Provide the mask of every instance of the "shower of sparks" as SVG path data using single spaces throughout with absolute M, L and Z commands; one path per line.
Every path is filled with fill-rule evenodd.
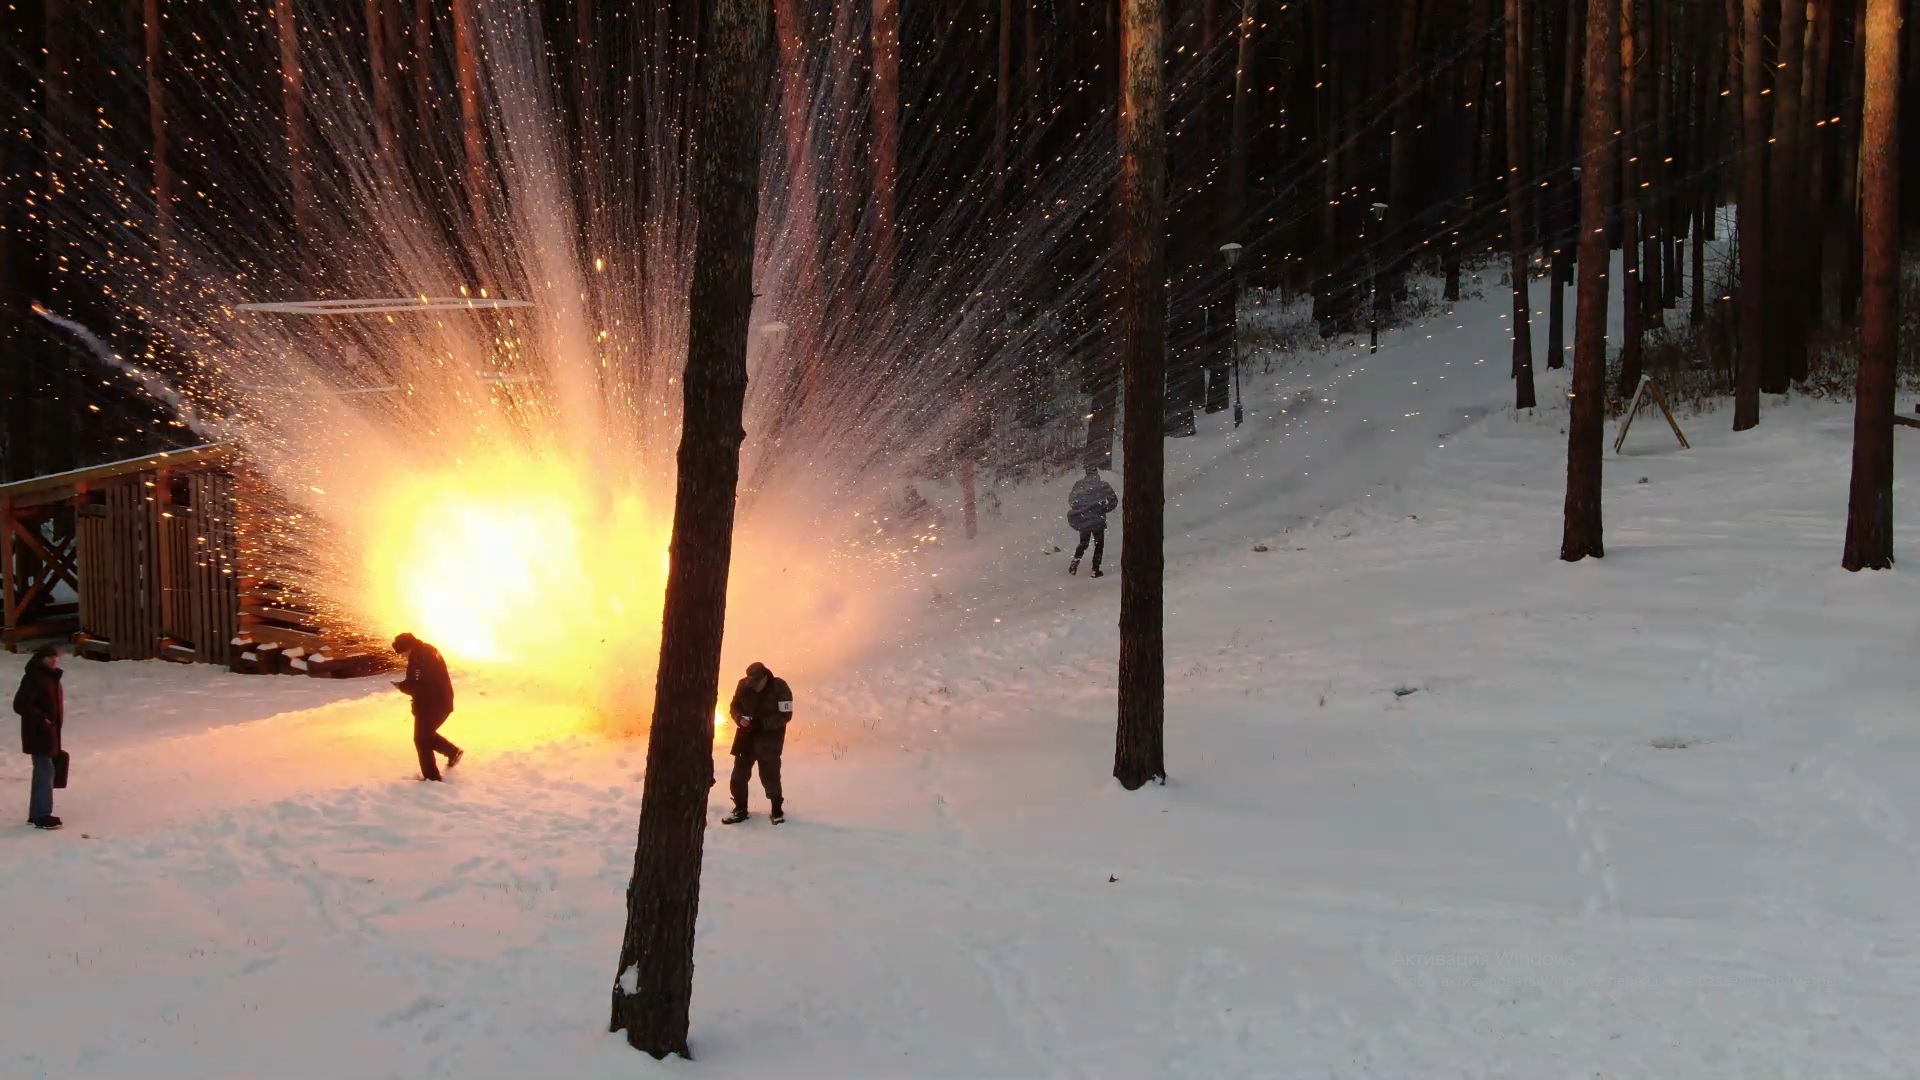
M 291 3 L 292 24 L 259 5 L 236 5 L 227 40 L 182 43 L 173 116 L 177 199 L 159 212 L 138 143 L 53 148 L 59 193 L 49 207 L 77 274 L 118 307 L 62 314 L 140 346 L 138 365 L 112 358 L 172 406 L 173 422 L 236 445 L 273 492 L 253 500 L 245 551 L 299 603 L 370 637 L 408 630 L 439 643 L 453 660 L 574 687 L 643 692 L 650 683 L 667 553 L 694 233 L 690 212 L 690 45 L 663 35 L 610 79 L 605 45 L 553 44 L 526 3 L 477 0 L 471 100 L 452 67 L 451 18 L 433 24 L 434 61 L 408 56 L 376 110 L 358 27 L 330 7 Z M 942 120 L 936 106 L 958 78 L 940 52 L 905 73 L 927 83 L 910 105 L 921 134 L 903 146 L 891 237 L 876 224 L 862 0 L 836 0 L 826 22 L 781 56 L 766 144 L 748 397 L 726 663 L 763 658 L 785 672 L 824 666 L 871 642 L 912 588 L 916 550 L 940 537 L 892 510 L 909 478 L 943 476 L 963 454 L 1018 471 L 1070 466 L 1107 273 L 1097 216 L 1113 175 L 1111 114 L 1091 108 L 1073 131 L 1053 114 L 1024 120 L 1004 174 L 969 159 L 960 116 Z M 296 66 L 306 122 L 289 125 L 281 97 Z M 473 160 L 461 119 L 476 103 L 484 158 Z M 291 24 L 299 47 L 281 56 Z

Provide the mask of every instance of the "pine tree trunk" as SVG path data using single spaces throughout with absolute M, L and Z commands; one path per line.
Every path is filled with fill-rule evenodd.
M 434 124 L 433 116 L 435 100 L 433 93 L 432 65 L 433 59 L 432 41 L 433 33 L 433 0 L 415 0 L 412 24 L 414 58 L 412 71 L 413 95 L 413 108 L 418 131 L 425 132 L 433 130 Z
M 774 19 L 777 38 L 780 87 L 780 121 L 784 148 L 787 189 L 784 211 L 787 244 L 793 267 L 784 287 L 788 294 L 781 297 L 781 316 L 790 324 L 789 340 L 800 343 L 802 358 L 795 406 L 818 392 L 819 374 L 816 318 L 823 300 L 821 282 L 821 248 L 818 229 L 819 201 L 811 136 L 806 63 L 806 28 L 800 0 L 774 0 Z M 893 279 L 875 272 L 882 283 Z M 875 111 L 881 107 L 876 92 Z M 876 194 L 881 177 L 876 173 Z
M 1763 93 L 1765 80 L 1764 0 L 1745 0 L 1741 74 L 1740 192 L 1737 224 L 1740 255 L 1740 283 L 1738 301 L 1740 325 L 1733 431 L 1743 431 L 1758 425 L 1763 360 L 1768 326 L 1763 306 L 1765 299 L 1765 255 L 1764 210 L 1767 126 Z
M 1388 206 L 1382 258 L 1386 271 L 1385 294 L 1393 302 L 1404 298 L 1410 238 L 1408 225 L 1414 202 L 1412 193 L 1413 151 L 1416 123 L 1416 107 L 1424 97 L 1407 85 L 1419 67 L 1419 35 L 1421 0 L 1402 0 L 1397 30 L 1395 95 L 1389 139 L 1389 165 Z
M 285 129 L 286 164 L 291 184 L 293 217 L 296 241 L 303 244 L 312 238 L 313 193 L 303 69 L 300 48 L 300 32 L 293 0 L 274 0 L 273 9 L 279 56 L 281 91 Z
M 166 56 L 162 34 L 160 0 L 143 0 L 143 45 L 151 154 L 152 194 L 154 201 L 154 243 L 164 246 L 171 231 L 171 218 L 174 199 L 174 178 L 170 167 L 164 70 Z
M 1640 64 L 1637 30 L 1637 0 L 1620 0 L 1620 134 L 1619 141 L 1621 191 L 1619 199 L 1621 222 L 1623 336 L 1616 392 L 1624 397 L 1634 393 L 1642 373 L 1643 320 L 1646 306 L 1641 263 L 1642 204 L 1640 183 L 1639 148 L 1644 140 L 1638 134 L 1637 76 Z
M 1531 347 L 1527 194 L 1529 186 L 1528 155 L 1530 138 L 1528 75 L 1530 52 L 1527 37 L 1527 0 L 1507 0 L 1505 97 L 1507 112 L 1508 189 L 1508 233 L 1511 260 L 1513 335 L 1511 359 L 1516 385 L 1516 408 L 1531 409 L 1536 403 Z
M 1252 77 L 1255 52 L 1257 0 L 1241 0 L 1239 17 L 1236 29 L 1236 56 L 1230 132 L 1227 211 L 1224 233 L 1225 240 L 1246 243 L 1252 238 L 1241 235 L 1247 224 L 1247 160 L 1253 101 Z
M 1124 488 L 1122 519 L 1120 642 L 1117 731 L 1114 776 L 1130 791 L 1154 779 L 1165 780 L 1164 745 L 1163 545 L 1164 491 L 1162 427 L 1165 395 L 1165 271 L 1166 171 L 1163 70 L 1163 12 L 1161 0 L 1124 0 L 1119 212 L 1126 266 L 1122 315 L 1125 355 Z
M 1618 0 L 1589 0 L 1587 23 L 1586 92 L 1581 129 L 1581 198 L 1575 340 L 1569 426 L 1568 473 L 1561 558 L 1569 562 L 1604 555 L 1602 520 L 1602 476 L 1605 406 L 1608 240 L 1608 213 L 1611 200 L 1616 105 L 1619 97 Z
M 393 90 L 389 27 L 384 10 L 385 0 L 365 0 L 365 14 L 372 103 L 377 146 L 382 156 L 391 157 L 396 144 L 396 109 Z
M 1014 23 L 1013 0 L 1000 0 L 997 30 L 998 52 L 992 173 L 994 180 L 994 207 L 996 211 L 1003 209 L 1007 175 L 1011 158 L 1010 146 L 1013 79 L 1013 43 Z
M 879 285 L 877 297 L 882 304 L 891 302 L 896 287 L 897 261 L 896 190 L 899 154 L 899 117 L 900 23 L 899 0 L 873 0 L 872 52 L 873 72 L 872 100 L 873 134 L 871 161 L 876 262 L 873 274 Z
M 1800 220 L 1806 209 L 1800 170 L 1801 163 L 1800 98 L 1806 22 L 1806 0 L 1782 0 L 1778 63 L 1774 68 L 1772 141 L 1769 147 L 1769 203 L 1766 221 L 1768 326 L 1761 385 L 1764 393 L 1784 393 L 1795 376 L 1804 378 L 1807 362 L 1799 315 L 1801 309 Z
M 1852 324 L 1858 315 L 1862 273 L 1859 174 L 1865 59 L 1865 21 L 1869 0 L 1857 0 L 1858 6 L 1853 24 L 1852 62 L 1848 70 L 1848 87 L 1841 110 L 1840 162 L 1837 179 L 1842 206 L 1837 222 L 1841 247 L 1840 255 L 1839 310 L 1842 323 Z
M 662 626 L 662 641 L 626 929 L 611 998 L 610 1031 L 624 1030 L 630 1045 L 655 1057 L 687 1055 L 696 922 L 708 794 L 713 782 L 713 709 L 717 698 L 739 468 L 757 216 L 762 114 L 772 55 L 768 0 L 707 0 L 700 64 L 693 203 L 696 222 L 676 499 Z
M 452 0 L 457 84 L 460 103 L 464 154 L 466 195 L 471 209 L 473 229 L 483 229 L 487 223 L 486 198 L 488 172 L 484 126 L 480 100 L 478 23 L 474 10 L 474 0 Z
M 1810 335 L 1825 322 L 1826 260 L 1826 228 L 1833 139 L 1837 126 L 1831 123 L 1829 85 L 1830 81 L 1833 37 L 1837 13 L 1833 0 L 1823 0 L 1809 4 L 1809 17 L 1815 20 L 1810 34 L 1814 44 L 1803 89 L 1803 111 L 1802 134 L 1806 151 L 1808 206 L 1799 216 L 1804 257 L 1805 306 L 1801 316 Z
M 1866 0 L 1865 90 L 1860 156 L 1863 244 L 1861 355 L 1857 376 L 1855 430 L 1848 521 L 1843 566 L 1849 570 L 1890 568 L 1893 564 L 1893 421 L 1898 343 L 1900 71 L 1901 0 Z
M 1558 149 L 1552 167 L 1554 174 L 1550 191 L 1551 216 L 1550 306 L 1546 366 L 1550 371 L 1565 367 L 1566 311 L 1566 288 L 1571 282 L 1578 236 L 1578 194 L 1572 171 L 1578 155 L 1578 91 L 1581 81 L 1581 35 L 1583 0 L 1566 0 L 1562 25 L 1564 58 L 1561 67 Z

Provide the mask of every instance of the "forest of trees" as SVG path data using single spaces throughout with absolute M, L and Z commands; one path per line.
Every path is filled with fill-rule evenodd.
M 1511 291 L 1513 405 L 1537 407 L 1535 369 L 1572 366 L 1563 560 L 1602 556 L 1602 440 L 1609 408 L 1655 373 L 1731 398 L 1734 430 L 1762 424 L 1764 398 L 1839 372 L 1857 407 L 1845 566 L 1891 566 L 1894 401 L 1916 289 L 1899 256 L 1920 218 L 1920 133 L 1920 19 L 1902 20 L 1902 0 L 535 0 L 576 176 L 617 171 L 623 187 L 580 186 L 578 200 L 690 186 L 697 228 L 674 537 L 648 779 L 611 1024 L 652 1054 L 685 1053 L 700 859 L 739 451 L 760 185 L 769 172 L 800 217 L 802 277 L 831 299 L 812 315 L 824 341 L 836 314 L 893 306 L 907 265 L 924 265 L 963 223 L 976 247 L 1025 210 L 1071 204 L 1078 227 L 1043 255 L 1049 274 L 998 298 L 1000 326 L 1047 311 L 1068 329 L 1021 377 L 995 386 L 1030 425 L 1071 428 L 1087 463 L 1108 464 L 1121 431 L 1126 453 L 1116 778 L 1130 790 L 1165 777 L 1161 440 L 1193 433 L 1196 412 L 1226 410 L 1236 278 L 1302 298 L 1324 338 L 1402 315 L 1427 281 L 1452 302 L 1476 279 Z M 163 370 L 193 366 L 146 327 L 127 283 L 91 271 L 121 228 L 163 251 L 187 206 L 229 217 L 233 242 L 289 275 L 322 282 L 327 267 L 300 245 L 349 163 L 317 131 L 333 89 L 320 74 L 350 71 L 371 107 L 375 155 L 413 159 L 450 236 L 498 214 L 479 42 L 499 0 L 17 0 L 5 7 L 0 148 L 0 480 L 131 456 L 188 437 L 151 403 L 86 365 L 32 310 L 45 302 L 107 331 L 119 349 Z M 821 146 L 801 128 L 814 78 L 830 62 L 863 102 L 827 176 Z M 684 144 L 636 151 L 632 116 L 655 108 L 685 112 Z M 1545 333 L 1536 341 L 1529 281 L 1546 283 Z M 1625 301 L 1623 334 L 1609 335 L 1608 294 Z M 798 387 L 832 377 L 823 349 Z M 976 444 L 962 442 L 960 475 L 970 487 Z M 1079 392 L 1063 403 L 1048 392 L 1064 374 Z M 345 63 L 308 69 L 316 49 Z
M 1614 82 L 1592 69 L 1590 0 L 1171 0 L 1163 5 L 1167 147 L 1167 430 L 1183 433 L 1196 409 L 1224 409 L 1232 287 L 1220 245 L 1242 243 L 1244 282 L 1311 295 L 1323 334 L 1363 326 L 1376 279 L 1384 306 L 1406 296 L 1411 273 L 1432 273 L 1456 296 L 1464 265 L 1549 276 L 1571 287 L 1580 205 L 1576 167 L 1595 153 L 1580 136 L 1592 89 L 1606 86 L 1615 112 L 1605 226 L 1638 298 L 1608 366 L 1615 394 L 1629 394 L 1642 372 L 1646 332 L 1671 310 L 1699 329 L 1695 351 L 1723 369 L 1740 427 L 1757 422 L 1759 396 L 1806 379 L 1816 350 L 1857 334 L 1862 305 L 1868 66 L 1867 0 L 1612 0 Z M 117 329 L 137 354 L 139 329 L 83 275 L 71 224 L 89 209 L 63 176 L 103 123 L 141 148 L 115 166 L 155 200 L 154 231 L 165 233 L 170 205 L 260 157 L 204 73 L 253 69 L 284 122 L 280 226 L 294 231 L 327 167 L 304 136 L 312 94 L 293 43 L 320 24 L 360 61 L 386 140 L 451 140 L 468 174 L 440 179 L 449 219 L 482 213 L 487 161 L 472 45 L 482 0 L 26 0 L 7 6 L 4 97 L 18 121 L 4 130 L 5 229 L 0 232 L 0 328 L 7 407 L 0 475 L 16 477 L 137 452 L 166 433 L 149 406 L 76 371 L 72 349 L 26 312 L 48 298 Z M 1104 461 L 1114 428 L 1120 360 L 1118 234 L 1108 195 L 1080 189 L 1107 172 L 1071 169 L 1075 156 L 1112 153 L 1121 91 L 1120 0 L 777 0 L 774 6 L 783 115 L 797 115 L 804 50 L 829 27 L 870 43 L 844 57 L 867 95 L 865 213 L 880 223 L 865 273 L 884 285 L 940 212 L 941 197 L 991 173 L 989 202 L 1008 207 L 1065 194 L 1095 204 L 1086 229 L 1054 253 L 1054 280 L 1109 283 L 1071 313 L 1082 326 L 1071 349 L 1041 362 L 1074 367 L 1093 416 L 1088 452 Z M 674 55 L 657 43 L 693 39 L 699 4 L 544 0 L 556 68 L 573 84 L 581 155 L 617 136 L 603 116 L 624 71 Z M 1896 34 L 1892 168 L 1920 152 L 1916 27 L 1911 19 Z M 1515 338 L 1516 403 L 1529 404 L 1533 363 L 1565 363 L 1569 289 L 1552 289 L 1544 340 Z M 823 183 L 778 122 L 768 130 L 797 189 Z M 1731 274 L 1707 253 L 1727 207 L 1738 207 L 1738 266 Z M 1920 184 L 1909 174 L 1897 199 L 1897 236 L 1920 226 Z M 1038 286 L 1016 301 L 1031 311 L 1063 300 Z

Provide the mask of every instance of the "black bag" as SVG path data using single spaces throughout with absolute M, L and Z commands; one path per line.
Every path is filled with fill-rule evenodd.
M 66 751 L 59 751 L 52 755 L 54 770 L 53 787 L 57 789 L 65 789 L 68 784 L 70 756 Z

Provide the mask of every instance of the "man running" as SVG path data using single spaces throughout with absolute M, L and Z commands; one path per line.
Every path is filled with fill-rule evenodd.
M 435 756 L 436 752 L 446 756 L 448 770 L 457 765 L 463 756 L 463 751 L 437 732 L 454 710 L 454 690 L 446 663 L 438 650 L 409 633 L 401 633 L 392 644 L 393 651 L 407 659 L 406 678 L 393 684 L 402 692 L 410 696 L 414 721 L 414 742 L 417 750 L 422 781 L 442 781 L 442 776 Z
M 756 662 L 748 667 L 745 678 L 738 683 L 729 711 L 736 727 L 731 752 L 735 760 L 730 780 L 733 812 L 722 820 L 724 824 L 735 824 L 748 819 L 748 783 L 755 765 L 759 767 L 762 786 L 771 805 L 771 820 L 777 824 L 785 820 L 780 770 L 785 732 L 793 710 L 793 697 L 786 681 L 774 676 L 764 664 Z

